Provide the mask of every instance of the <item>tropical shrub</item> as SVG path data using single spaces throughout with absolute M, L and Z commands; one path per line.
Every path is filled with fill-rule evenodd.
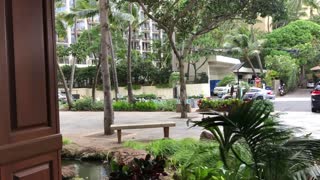
M 162 100 L 160 101 L 150 101 L 136 102 L 132 104 L 131 104 L 126 101 L 121 101 L 113 102 L 113 107 L 115 111 L 174 111 L 176 107 L 176 100 Z
M 258 108 L 262 110 L 265 108 L 267 109 L 265 111 L 269 112 L 273 112 L 274 110 L 274 106 L 273 102 L 272 102 L 269 100 L 256 100 L 254 101 L 253 102 L 253 106 L 254 108 Z
M 167 100 L 155 101 L 157 105 L 158 109 L 156 110 L 161 111 L 175 111 L 176 109 L 176 107 L 177 101 L 174 99 L 170 100 Z
M 200 99 L 198 105 L 201 110 L 210 110 L 223 111 L 228 110 L 233 106 L 243 101 L 239 99 L 232 99 L 216 100 L 204 99 Z
M 63 138 L 63 145 L 67 145 L 72 143 L 73 142 L 69 139 L 65 138 Z
M 319 154 L 320 141 L 316 140 L 312 141 L 308 140 L 292 140 L 292 133 L 291 129 L 286 128 L 277 121 L 274 116 L 270 116 L 270 108 L 265 104 L 262 108 L 256 103 L 252 102 L 246 103 L 242 102 L 233 106 L 229 112 L 222 115 L 214 113 L 210 116 L 195 122 L 195 126 L 203 127 L 212 133 L 219 144 L 219 154 L 224 166 L 227 170 L 231 170 L 235 159 L 251 169 L 252 175 L 251 179 L 280 180 L 293 179 L 297 176 L 302 179 L 312 176 L 315 170 L 311 168 Z M 237 143 L 247 148 L 246 152 L 250 154 L 250 159 L 246 160 L 239 156 L 242 155 L 234 149 Z
M 135 98 L 140 99 L 147 99 L 145 100 L 157 99 L 157 96 L 154 94 L 141 94 L 139 95 L 134 95 Z
M 226 76 L 222 79 L 222 80 L 218 82 L 217 86 L 225 86 L 229 84 L 235 84 L 235 75 L 234 74 L 230 74 Z
M 133 110 L 138 111 L 157 111 L 158 107 L 157 109 L 157 104 L 155 102 L 151 101 L 147 101 L 145 102 L 137 102 L 133 104 Z
M 132 111 L 133 109 L 133 105 L 129 103 L 126 101 L 115 101 L 117 102 L 113 102 L 113 105 L 112 103 L 114 111 Z
M 168 139 L 156 140 L 149 143 L 145 143 L 133 141 L 128 141 L 124 143 L 124 147 L 129 147 L 135 149 L 143 149 L 147 151 L 154 156 L 166 157 L 168 167 L 176 171 L 176 176 L 175 174 L 174 179 L 180 180 L 189 179 L 233 179 L 231 177 L 241 177 L 248 176 L 247 170 L 248 168 L 235 161 L 234 166 L 235 172 L 225 169 L 219 155 L 218 143 L 214 141 L 201 141 L 193 139 L 188 138 L 186 139 L 178 140 Z M 248 151 L 243 150 L 243 148 L 239 145 L 235 147 L 235 151 L 238 152 L 241 158 L 246 160 L 249 156 Z
M 159 156 L 158 155 L 155 159 L 151 160 L 151 155 L 147 154 L 149 155 L 146 155 L 145 159 L 140 159 L 134 158 L 130 166 L 122 164 L 121 162 L 112 161 L 111 163 L 111 167 L 112 171 L 110 174 L 110 180 L 139 179 L 152 179 L 154 180 L 159 179 L 160 175 L 167 176 L 167 174 L 164 170 L 165 166 L 165 159 Z
M 92 102 L 92 98 L 88 97 L 87 97 L 80 99 L 75 102 L 71 110 L 74 111 L 102 111 L 104 110 L 104 106 L 102 101 L 97 101 L 94 103 Z

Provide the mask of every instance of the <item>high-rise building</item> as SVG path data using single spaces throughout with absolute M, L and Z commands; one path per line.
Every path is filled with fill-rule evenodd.
M 148 53 L 152 53 L 152 45 L 153 41 L 158 40 L 162 40 L 163 35 L 163 31 L 157 27 L 157 24 L 153 21 L 147 18 L 142 9 L 139 7 L 139 17 L 138 21 L 140 26 L 136 28 L 133 28 L 132 33 L 131 44 L 132 42 L 132 48 L 136 50 L 140 53 L 142 57 L 146 57 Z M 77 29 L 77 33 L 75 33 L 75 26 L 70 27 L 69 25 L 67 28 L 67 35 L 65 39 L 57 39 L 57 44 L 67 46 L 75 42 L 75 34 L 80 35 L 83 30 L 86 30 L 93 24 L 99 23 L 99 16 L 97 16 L 92 19 L 94 20 L 82 19 L 78 19 L 76 27 Z M 63 6 L 56 9 L 56 13 L 63 13 L 61 12 L 67 13 L 71 12 L 71 10 L 74 4 L 74 0 L 63 0 Z M 92 65 L 93 58 L 89 57 L 84 61 L 77 62 L 77 66 L 80 67 Z M 60 64 L 63 65 L 68 64 L 72 64 L 72 60 L 74 59 L 70 56 L 60 60 Z M 128 31 L 124 35 L 124 39 L 127 40 L 128 38 Z

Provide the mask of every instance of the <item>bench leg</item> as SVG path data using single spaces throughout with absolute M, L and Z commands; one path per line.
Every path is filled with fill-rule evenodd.
M 165 127 L 163 128 L 164 132 L 164 138 L 169 138 L 169 127 Z
M 120 144 L 121 142 L 121 129 L 117 130 L 118 143 Z

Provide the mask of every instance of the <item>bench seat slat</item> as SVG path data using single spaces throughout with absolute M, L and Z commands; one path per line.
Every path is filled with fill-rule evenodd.
M 148 128 L 152 128 L 169 127 L 175 127 L 176 123 L 174 122 L 164 122 L 162 123 L 152 123 L 130 124 L 115 124 L 111 125 L 111 129 L 115 130 L 122 129 L 137 129 Z

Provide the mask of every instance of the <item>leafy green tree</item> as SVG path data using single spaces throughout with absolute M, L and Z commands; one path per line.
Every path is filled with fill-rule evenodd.
M 100 43 L 101 38 L 100 34 L 100 30 L 98 26 L 95 26 L 88 30 L 82 32 L 79 38 L 79 41 L 83 42 L 87 49 L 87 53 L 89 57 L 90 55 L 94 57 L 94 61 L 93 62 L 96 66 L 96 73 L 93 81 L 92 88 L 92 99 L 93 103 L 95 103 L 96 97 L 96 89 L 98 78 L 99 78 L 101 63 L 99 54 L 100 50 L 100 46 L 101 42 Z
M 189 80 L 190 76 L 190 64 L 193 68 L 194 76 L 194 82 L 195 84 L 198 80 L 198 71 L 208 60 L 210 55 L 216 54 L 217 53 L 213 50 L 218 47 L 219 47 L 219 40 L 216 35 L 218 31 L 218 29 L 214 30 L 216 31 L 212 31 L 206 34 L 201 35 L 198 39 L 194 40 L 192 44 L 191 50 L 186 59 L 188 61 L 187 70 L 187 80 Z M 202 62 L 201 63 L 201 64 L 198 63 Z
M 293 22 L 286 26 L 275 30 L 271 34 L 266 35 L 267 41 L 264 47 L 266 51 L 265 54 L 269 55 L 272 50 L 277 50 L 291 52 L 291 56 L 297 59 L 296 63 L 300 68 L 300 83 L 302 83 L 305 78 L 305 66 L 309 63 L 313 64 L 316 59 L 315 58 L 318 53 L 318 43 L 320 39 L 320 25 L 310 21 L 302 20 L 297 21 Z
M 69 90 L 70 94 L 72 94 L 72 90 L 74 85 L 75 71 L 76 67 L 76 61 L 81 62 L 86 61 L 86 60 L 88 53 L 87 49 L 84 42 L 82 41 L 78 41 L 75 43 L 70 45 L 70 53 L 73 57 L 72 68 L 70 84 Z
M 264 16 L 278 13 L 283 7 L 283 0 L 261 1 L 252 1 L 246 0 L 240 1 L 236 0 L 226 1 L 191 0 L 162 1 L 150 0 L 143 1 L 141 0 L 131 0 L 131 2 L 136 2 L 140 5 L 144 12 L 148 17 L 156 22 L 159 27 L 165 31 L 172 49 L 179 63 L 180 81 L 180 101 L 182 109 L 181 114 L 182 119 L 187 117 L 186 104 L 186 88 L 184 67 L 185 59 L 189 53 L 192 46 L 192 42 L 200 36 L 209 32 L 218 27 L 226 21 L 238 18 L 243 18 L 249 21 L 249 20 L 256 19 L 258 15 Z M 174 39 L 174 33 L 179 37 L 178 41 L 183 46 L 179 49 Z
M 296 62 L 296 59 L 293 59 L 289 54 L 283 53 L 277 54 L 277 53 L 274 55 L 270 55 L 265 57 L 266 65 L 267 68 L 276 72 L 276 76 L 286 84 L 286 89 L 290 90 L 294 89 L 297 85 L 298 75 L 297 77 L 298 71 L 298 66 Z

